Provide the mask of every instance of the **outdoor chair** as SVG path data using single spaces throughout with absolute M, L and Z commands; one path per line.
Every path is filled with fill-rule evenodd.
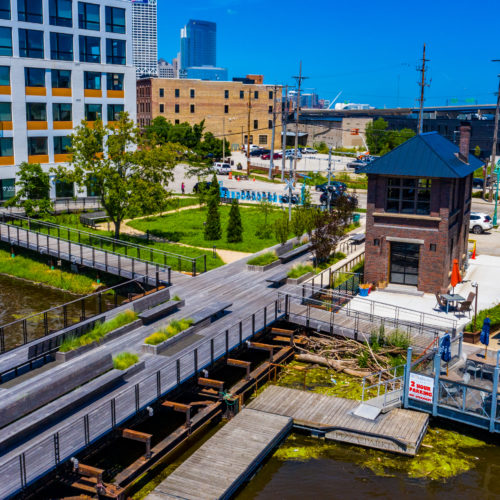
M 435 295 L 437 303 L 440 309 L 445 310 L 446 308 L 447 303 L 445 299 L 437 292 L 436 291 Z
M 475 293 L 471 291 L 468 296 L 466 300 L 467 302 L 471 302 L 472 303 L 474 299 L 476 294 Z
M 482 367 L 481 372 L 481 379 L 483 379 L 483 376 L 486 375 L 490 376 L 492 381 L 495 369 L 493 366 L 484 364 Z
M 456 309 L 456 313 L 458 313 L 458 315 L 466 315 L 463 313 L 467 312 L 470 319 L 471 305 L 472 301 L 467 300 L 466 301 L 459 303 Z
M 473 361 L 471 360 L 467 360 L 465 370 L 466 372 L 474 374 L 474 379 L 476 380 L 478 372 L 482 371 L 481 370 L 481 367 Z

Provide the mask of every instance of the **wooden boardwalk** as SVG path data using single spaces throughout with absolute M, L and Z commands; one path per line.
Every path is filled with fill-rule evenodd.
M 146 498 L 150 500 L 181 499 L 202 499 L 207 500 L 229 498 L 255 470 L 268 454 L 288 433 L 292 427 L 292 418 L 248 409 L 244 409 L 184 462 Z
M 250 404 L 247 408 L 293 418 L 294 425 L 320 431 L 328 439 L 414 456 L 417 452 L 427 429 L 429 418 L 426 414 L 410 410 L 396 409 L 381 414 L 373 421 L 351 414 L 360 405 L 359 401 L 334 397 L 293 389 L 275 386 L 271 386 Z

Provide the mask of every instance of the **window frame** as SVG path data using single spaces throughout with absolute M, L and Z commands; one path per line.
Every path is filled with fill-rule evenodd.
M 100 64 L 102 59 L 102 55 L 101 38 L 92 36 L 84 35 L 79 35 L 79 61 L 81 62 L 96 63 Z M 86 43 L 91 41 L 98 42 L 96 46 L 99 47 L 99 54 L 95 55 L 88 51 L 88 43 Z
M 419 215 L 426 216 L 430 215 L 431 209 L 432 179 L 428 178 L 391 177 L 387 178 L 385 193 L 385 212 L 389 214 L 394 213 L 406 215 Z
M 0 0 L 0 19 L 5 20 L 11 20 L 11 13 L 12 9 L 11 0 Z M 8 9 L 3 6 L 7 3 L 8 3 Z M 3 14 L 3 13 L 7 13 L 8 14 Z
M 54 139 L 53 144 L 54 155 L 58 155 L 69 154 L 68 150 L 66 149 L 68 146 L 71 147 L 71 140 L 70 136 L 64 135 L 62 136 L 54 136 L 53 139 Z M 69 144 L 65 148 L 61 147 L 63 146 L 63 139 L 67 139 L 69 140 Z
M 12 34 L 12 30 L 10 27 L 0 26 L 0 33 L 5 32 L 5 34 L 9 33 L 8 40 L 10 41 L 10 45 L 0 45 L 0 56 L 12 56 L 13 54 Z M 4 37 L 0 36 L 0 42 Z
M 72 0 L 49 0 L 49 24 L 53 26 L 69 27 L 73 27 L 73 21 L 72 8 L 73 4 Z M 62 10 L 60 2 L 69 3 L 69 11 L 70 17 L 65 17 L 60 14 L 59 10 Z M 53 8 L 57 12 L 53 13 Z
M 50 54 L 52 60 L 74 61 L 74 44 L 73 35 L 68 33 L 54 32 L 50 32 Z M 61 39 L 71 40 L 71 48 L 70 52 L 64 51 L 59 49 Z M 68 57 L 54 57 L 63 55 L 62 56 L 66 55 L 67 53 Z M 54 44 L 57 45 L 57 49 L 53 47 Z
M 28 156 L 37 156 L 44 155 L 44 156 L 48 155 L 48 137 L 44 136 L 33 136 L 27 138 L 28 148 Z M 33 151 L 32 148 L 38 141 L 43 141 L 45 148 L 41 151 Z
M 102 122 L 102 104 L 89 103 L 85 103 L 84 113 L 85 119 L 85 121 L 90 122 L 96 121 L 97 120 L 101 120 Z M 99 111 L 92 111 L 92 113 L 97 113 L 97 117 L 93 119 L 89 119 L 88 115 L 89 115 L 90 110 L 89 112 L 90 107 L 95 107 L 99 109 Z
M 36 0 L 40 8 L 38 12 L 34 13 L 28 11 L 28 6 L 29 0 L 17 0 L 17 7 L 18 21 L 34 23 L 39 24 L 43 24 L 43 4 L 42 0 Z M 21 6 L 23 7 L 21 10 Z
M 111 33 L 126 34 L 126 10 L 119 7 L 106 6 L 105 11 L 105 32 Z M 117 24 L 114 19 L 115 15 L 115 11 L 120 11 L 120 14 L 123 15 L 123 24 Z
M 106 78 L 106 80 L 107 90 L 116 91 L 123 91 L 124 89 L 124 73 L 107 73 Z M 119 82 L 117 83 L 119 84 L 111 83 L 113 79 L 113 78 L 118 77 Z
M 127 51 L 126 44 L 126 40 L 120 39 L 116 39 L 106 38 L 106 64 L 121 65 L 126 65 Z M 114 53 L 116 48 L 118 50 L 121 46 L 123 51 L 122 55 L 117 55 Z
M 84 72 L 84 90 L 102 90 L 102 72 L 84 71 Z M 95 82 L 99 82 L 97 86 L 88 86 L 88 83 L 93 80 Z M 95 77 L 98 75 L 98 78 Z
M 45 59 L 44 32 L 40 30 L 36 30 L 19 28 L 18 32 L 19 44 L 19 57 L 24 58 Z M 41 42 L 41 47 L 34 48 L 30 45 L 35 42 L 34 41 L 35 36 L 40 38 L 36 41 Z
M 3 101 L 1 102 L 0 103 L 0 122 L 11 122 L 12 120 L 12 103 L 9 101 Z M 5 111 L 1 108 L 5 106 L 8 111 Z M 5 117 L 4 115 L 5 112 Z
M 123 104 L 109 104 L 108 102 L 107 107 L 107 118 L 108 122 L 114 122 L 119 120 L 119 117 L 114 116 L 125 111 L 124 106 Z M 113 108 L 118 107 L 122 108 L 118 112 Z
M 72 109 L 72 103 L 53 103 L 53 122 L 73 122 Z M 69 113 L 69 116 L 65 116 L 61 117 L 61 113 Z M 60 109 L 64 106 L 70 108 L 65 110 Z
M 0 157 L 10 157 L 14 156 L 13 145 L 13 137 L 0 137 Z M 5 146 L 1 143 L 5 143 L 5 142 L 9 143 L 10 141 L 10 146 L 7 147 L 10 149 L 10 154 L 4 154 L 3 155 Z
M 72 78 L 71 70 L 52 69 L 51 72 L 51 88 L 54 89 L 69 89 L 71 88 Z M 61 79 L 61 73 L 69 73 L 69 78 L 68 85 L 66 86 L 56 86 L 53 84 L 57 83 L 60 83 Z M 56 79 L 55 75 L 58 75 Z M 57 80 L 57 82 L 54 81 Z
M 31 87 L 46 88 L 46 72 L 45 68 L 38 68 L 26 67 L 24 68 L 25 76 L 25 87 Z M 34 85 L 31 79 L 31 77 L 32 77 L 31 72 L 38 72 L 41 76 L 43 73 L 43 85 L 35 84 Z
M 26 120 L 29 122 L 47 122 L 47 104 L 43 102 L 26 102 Z
M 101 20 L 100 9 L 100 5 L 89 2 L 78 1 L 78 25 L 79 29 L 84 29 L 90 31 L 100 31 Z M 88 5 L 94 9 L 95 7 L 97 12 L 98 21 L 93 20 L 89 21 L 87 18 L 88 15 L 87 10 Z
M 11 85 L 10 74 L 11 76 L 10 66 L 0 66 L 0 86 L 9 86 Z M 1 74 L 3 70 L 6 70 L 7 72 L 7 80 L 3 80 Z

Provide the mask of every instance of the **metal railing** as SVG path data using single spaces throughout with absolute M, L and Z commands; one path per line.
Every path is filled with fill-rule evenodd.
M 72 420 L 55 432 L 37 442 L 20 454 L 0 463 L 0 498 L 6 498 L 19 492 L 97 440 L 146 408 L 174 388 L 192 377 L 228 353 L 283 316 L 283 307 L 278 299 L 215 336 L 192 346 L 190 351 L 167 363 L 160 369 L 127 387 L 84 415 Z
M 130 280 L 125 282 L 85 296 L 74 300 L 2 325 L 0 327 L 0 353 L 4 353 L 21 346 L 29 344 L 54 332 L 74 325 L 99 314 L 109 311 L 119 306 L 130 294 L 132 287 L 137 287 L 137 293 L 141 293 L 144 289 L 138 280 Z
M 65 211 L 69 212 L 74 211 L 82 211 L 99 209 L 103 208 L 99 197 L 81 197 L 79 198 L 60 198 L 50 199 L 53 206 L 53 212 L 56 213 Z M 7 200 L 2 200 L 0 203 L 1 210 L 7 211 L 10 213 L 24 213 L 24 209 L 21 207 L 6 207 L 4 206 Z
M 405 365 L 401 365 L 396 367 L 382 370 L 375 374 L 371 374 L 367 376 L 363 377 L 362 388 L 362 396 L 361 400 L 364 401 L 377 397 L 383 396 L 382 407 L 383 408 L 396 404 L 402 401 L 402 392 L 404 387 L 405 369 Z M 374 377 L 377 377 L 378 381 L 374 383 L 372 381 Z
M 14 214 L 1 213 L 0 216 L 3 223 L 13 225 L 17 227 L 26 228 L 30 231 L 57 237 L 63 241 L 87 245 L 96 248 L 153 264 L 158 264 L 179 271 L 189 272 L 194 276 L 207 271 L 206 258 L 206 253 L 196 257 L 189 257 L 159 249 L 101 235 L 44 221 L 34 219 Z

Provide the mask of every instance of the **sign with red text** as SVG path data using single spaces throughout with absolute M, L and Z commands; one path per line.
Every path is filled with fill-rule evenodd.
M 423 402 L 432 403 L 433 398 L 434 384 L 434 378 L 414 373 L 411 373 L 409 383 L 409 397 Z

